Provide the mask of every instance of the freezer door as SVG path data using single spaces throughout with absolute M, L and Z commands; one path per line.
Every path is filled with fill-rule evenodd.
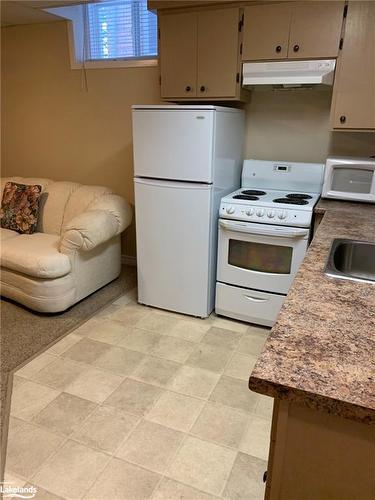
M 205 317 L 210 313 L 209 298 L 210 277 L 214 271 L 215 264 L 211 255 L 210 240 L 210 211 L 212 190 L 211 186 L 176 182 L 135 179 L 136 228 L 137 238 L 138 302 L 160 308 L 196 316 Z
M 134 173 L 136 177 L 143 177 L 208 183 L 213 182 L 213 167 L 212 169 L 214 125 L 215 110 L 165 110 L 161 109 L 149 110 L 135 109 L 133 115 Z

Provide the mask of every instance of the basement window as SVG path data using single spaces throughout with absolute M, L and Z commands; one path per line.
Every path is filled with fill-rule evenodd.
M 157 18 L 156 14 L 147 10 L 147 0 L 102 0 L 97 2 L 63 7 L 44 9 L 48 12 L 70 20 L 69 28 L 70 55 L 72 68 L 91 68 L 141 66 L 151 66 L 157 64 Z

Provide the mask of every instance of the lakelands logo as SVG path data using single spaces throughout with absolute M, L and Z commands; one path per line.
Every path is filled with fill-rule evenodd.
M 0 492 L 3 496 L 3 498 L 9 498 L 9 497 L 13 498 L 30 499 L 34 498 L 37 492 L 37 488 L 33 486 L 25 486 L 21 487 L 12 485 L 12 483 L 8 482 L 0 483 Z

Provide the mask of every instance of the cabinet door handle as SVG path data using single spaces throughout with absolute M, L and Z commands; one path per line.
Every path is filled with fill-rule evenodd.
M 282 49 L 283 48 L 279 45 L 275 47 L 277 48 L 275 49 L 277 53 L 280 53 Z
M 187 92 L 191 91 L 191 85 L 190 87 L 189 85 L 185 87 L 185 91 Z
M 298 52 L 300 48 L 298 44 L 296 44 L 293 46 L 293 50 L 294 52 Z
M 346 117 L 345 115 L 341 115 L 340 118 L 340 123 L 342 123 L 342 124 L 346 122 Z
M 206 88 L 205 86 L 201 86 L 200 89 L 201 92 L 203 92 L 207 89 Z

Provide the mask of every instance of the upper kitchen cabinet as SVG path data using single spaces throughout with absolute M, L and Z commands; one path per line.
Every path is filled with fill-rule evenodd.
M 195 12 L 179 13 L 164 15 L 159 15 L 159 22 L 160 38 L 159 43 L 161 83 L 161 93 L 162 97 L 185 97 L 196 96 L 196 83 L 197 85 L 196 70 L 197 36 L 197 17 Z
M 242 60 L 308 59 L 319 58 L 335 58 L 338 54 L 343 20 L 344 6 L 344 1 L 322 2 L 309 1 L 311 2 L 290 2 L 249 6 L 245 8 L 244 33 Z
M 348 7 L 343 46 L 339 58 L 333 93 L 332 113 L 331 117 L 333 128 L 337 130 L 353 129 L 364 130 L 375 130 L 375 2 L 365 1 L 350 1 Z
M 290 31 L 289 41 L 288 58 L 294 59 L 323 58 L 334 58 L 338 56 L 343 19 L 344 7 L 344 2 L 339 1 L 335 2 L 319 2 L 312 1 L 308 2 L 296 2 L 293 8 Z
M 208 100 L 212 99 L 229 100 L 236 100 L 241 98 L 240 80 L 239 37 L 241 26 L 239 8 L 221 8 L 177 13 L 172 11 L 159 13 L 160 39 L 160 61 L 161 95 L 163 99 L 174 100 Z
M 289 3 L 283 4 L 255 5 L 244 8 L 244 26 L 243 41 L 242 60 L 252 60 L 283 59 L 287 58 L 288 52 L 289 35 L 291 19 L 292 7 Z
M 200 97 L 235 96 L 237 88 L 238 57 L 239 10 L 235 8 L 225 9 L 198 12 L 198 40 L 197 63 L 197 95 Z

